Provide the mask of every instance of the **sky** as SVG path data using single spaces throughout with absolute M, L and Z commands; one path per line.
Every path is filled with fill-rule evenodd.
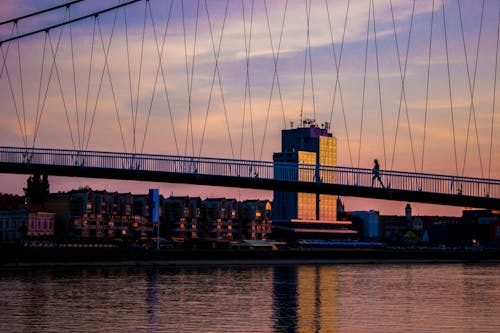
M 496 84 L 498 32 L 500 1 L 494 0 L 373 0 L 327 1 L 277 0 L 231 1 L 223 0 L 143 1 L 66 26 L 2 44 L 2 70 L 0 80 L 0 145 L 82 149 L 266 160 L 272 160 L 272 153 L 280 150 L 281 130 L 308 118 L 331 123 L 331 130 L 338 142 L 338 166 L 370 168 L 375 157 L 381 162 L 381 169 L 412 171 L 499 179 L 500 169 L 494 162 L 500 160 L 500 122 L 496 110 L 499 89 Z M 217 196 L 272 199 L 272 192 L 185 185 L 51 177 L 51 191 L 63 191 L 83 186 L 112 191 L 142 193 L 157 186 L 164 195 Z M 114 5 L 121 1 L 87 1 L 0 27 L 0 39 L 40 29 Z M 1 0 L 0 17 L 2 21 L 63 3 L 55 0 L 29 1 Z M 403 214 L 406 203 L 343 197 L 347 210 L 377 210 L 384 214 Z M 0 175 L 0 192 L 21 194 L 26 180 L 25 175 Z M 462 208 L 412 204 L 415 213 L 425 215 L 460 215 Z

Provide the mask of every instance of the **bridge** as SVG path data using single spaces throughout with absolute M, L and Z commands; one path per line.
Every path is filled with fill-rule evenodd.
M 303 192 L 340 195 L 461 206 L 489 208 L 494 209 L 500 206 L 500 180 L 496 180 L 394 171 L 381 171 L 382 176 L 387 185 L 383 188 L 374 188 L 372 184 L 372 169 L 334 167 L 276 162 L 160 155 L 67 150 L 55 149 L 0 147 L 0 172 L 7 173 L 45 174 L 59 176 L 95 178 L 120 179 L 235 187 L 296 192 Z
M 45 174 L 57 176 L 134 180 L 315 193 L 467 207 L 500 209 L 500 174 L 494 163 L 500 158 L 495 142 L 499 142 L 498 120 L 495 114 L 498 64 L 500 4 L 492 1 L 466 2 L 367 1 L 361 6 L 350 1 L 300 2 L 288 1 L 197 2 L 140 0 L 99 2 L 82 0 L 65 2 L 51 8 L 35 7 L 31 13 L 17 13 L 0 22 L 2 121 L 0 139 L 0 174 Z M 344 166 L 326 166 L 265 161 L 279 148 L 279 130 L 293 127 L 293 119 L 301 126 L 305 118 L 328 120 L 340 144 L 337 158 Z M 381 173 L 386 187 L 372 186 L 372 168 L 361 168 L 377 157 L 382 161 Z

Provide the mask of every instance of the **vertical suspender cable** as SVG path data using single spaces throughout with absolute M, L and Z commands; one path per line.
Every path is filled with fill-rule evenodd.
M 346 117 L 343 98 L 341 85 L 340 80 L 340 69 L 343 51 L 347 21 L 350 5 L 350 0 L 347 0 L 347 5 L 342 37 L 339 55 L 338 61 L 336 55 L 334 43 L 333 30 L 330 13 L 329 9 L 328 0 L 325 0 L 325 2 L 329 24 L 330 35 L 331 39 L 332 50 L 336 73 L 336 77 L 333 96 L 329 121 L 331 125 L 333 120 L 334 107 L 336 100 L 337 90 L 338 88 L 341 106 L 346 134 L 346 137 L 350 161 L 350 166 L 354 168 L 352 153 L 350 143 L 349 134 Z
M 496 88 L 497 84 L 498 59 L 499 53 L 500 26 L 500 24 L 497 24 L 497 35 L 496 42 L 495 65 L 494 79 L 493 90 L 493 97 L 492 110 L 491 125 L 490 140 L 489 151 L 488 174 L 488 178 L 491 178 L 491 169 L 492 155 L 493 137 L 493 133 L 495 117 Z M 497 23 L 500 22 L 500 8 L 499 10 Z
M 371 0 L 368 0 L 368 17 L 366 37 L 365 48 L 364 71 L 363 81 L 362 98 L 361 113 L 360 126 L 359 141 L 358 152 L 357 167 L 360 168 L 360 160 L 362 140 L 363 125 L 364 115 L 365 100 L 366 82 L 367 71 L 368 49 L 368 44 L 370 27 L 371 13 Z
M 424 157 L 425 153 L 426 133 L 427 124 L 428 108 L 429 94 L 430 84 L 430 69 L 431 65 L 432 43 L 433 32 L 434 10 L 434 4 L 435 4 L 434 0 L 432 2 L 431 20 L 430 25 L 429 45 L 428 56 L 427 70 L 426 91 L 425 107 L 424 116 L 423 137 L 422 144 L 421 163 L 420 172 L 423 172 L 424 168 Z
M 443 14 L 443 22 L 445 42 L 446 57 L 447 63 L 448 85 L 449 91 L 450 107 L 452 127 L 453 143 L 455 162 L 456 175 L 459 176 L 458 169 L 458 163 L 457 152 L 456 141 L 455 128 L 454 115 L 453 102 L 452 93 L 451 78 L 450 67 L 448 47 L 447 31 L 446 24 L 446 20 L 445 7 L 444 0 L 442 0 Z

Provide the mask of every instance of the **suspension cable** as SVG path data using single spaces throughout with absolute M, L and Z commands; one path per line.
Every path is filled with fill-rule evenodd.
M 274 73 L 276 73 L 272 75 L 276 77 L 276 85 L 277 85 L 281 108 L 284 125 L 285 130 L 287 126 L 286 124 L 286 120 L 282 95 L 280 82 L 278 72 L 277 70 L 278 60 L 280 54 L 282 39 L 286 17 L 288 5 L 288 0 L 286 0 L 285 3 L 283 15 L 279 40 L 276 54 L 276 58 L 274 54 L 274 49 L 273 51 L 274 69 Z M 272 41 L 271 44 L 272 46 Z
M 163 56 L 166 37 L 170 20 L 171 12 L 172 8 L 173 0 L 171 2 L 167 20 L 161 48 L 161 52 L 158 44 L 158 40 L 151 5 L 149 7 L 150 16 L 155 40 L 155 43 L 158 55 L 159 61 L 155 79 L 154 83 L 152 96 L 150 101 L 143 139 L 140 152 L 142 154 L 144 149 L 146 137 L 152 111 L 152 107 L 157 85 L 157 83 L 160 71 L 161 71 L 165 87 L 165 91 L 167 98 L 167 104 L 169 111 L 171 119 L 172 129 L 177 152 L 179 154 L 175 132 L 175 127 L 173 126 L 173 122 L 171 114 L 171 110 L 163 72 L 162 58 Z
M 255 161 L 255 153 L 254 130 L 253 124 L 252 105 L 251 93 L 250 76 L 250 57 L 251 43 L 253 23 L 254 7 L 255 2 L 256 1 L 252 0 L 251 7 L 250 19 L 248 36 L 247 38 L 247 33 L 245 11 L 245 7 L 244 0 L 241 1 L 242 8 L 243 28 L 244 36 L 244 40 L 246 63 L 246 73 L 244 94 L 243 109 L 242 122 L 240 144 L 240 149 L 239 158 L 242 159 L 243 144 L 246 112 L 247 96 L 248 98 L 249 110 L 250 116 L 251 134 L 253 158 Z
M 426 92 L 424 118 L 423 136 L 422 145 L 421 163 L 420 172 L 424 173 L 423 172 L 424 168 L 424 156 L 425 152 L 426 134 L 427 125 L 428 107 L 429 98 L 430 82 L 430 70 L 431 64 L 432 44 L 433 30 L 434 14 L 434 10 L 435 0 L 432 1 L 431 19 L 430 28 L 429 45 L 428 56 L 427 69 Z
M 216 52 L 215 44 L 213 36 L 213 32 L 211 24 L 210 16 L 208 8 L 207 0 L 205 0 L 205 5 L 209 27 L 210 35 L 211 37 L 212 47 L 215 59 L 215 73 L 217 74 L 218 80 L 224 112 L 226 125 L 227 128 L 232 156 L 233 158 L 235 157 L 233 145 L 230 128 L 228 120 L 228 116 L 227 111 L 223 90 L 218 61 L 221 46 L 223 37 L 229 4 L 229 0 L 226 0 L 225 11 L 220 35 L 219 42 L 218 50 Z M 200 144 L 200 156 L 201 154 L 201 146 Z M 203 135 L 205 132 L 205 126 L 204 128 Z
M 48 36 L 49 44 L 54 61 L 54 66 L 58 83 L 59 84 L 59 88 L 61 95 L 63 106 L 65 113 L 71 140 L 73 147 L 74 150 L 77 150 L 70 121 L 68 111 L 67 105 L 65 99 L 61 81 L 57 64 L 56 59 L 55 61 L 56 57 L 52 43 L 49 32 L 47 32 Z
M 130 108 L 133 134 L 135 134 L 134 111 L 133 95 L 132 88 L 132 76 L 131 71 L 130 56 L 128 31 L 128 27 L 126 7 L 123 7 L 124 18 L 125 36 L 126 47 L 127 63 L 128 80 L 130 104 Z M 134 144 L 132 144 L 131 151 L 132 153 L 136 152 L 134 150 Z
M 192 91 L 194 71 L 194 67 L 196 50 L 197 36 L 199 16 L 199 5 L 200 1 L 198 0 L 197 3 L 197 8 L 195 26 L 195 31 L 193 45 L 193 49 L 191 65 L 191 71 L 188 67 L 189 61 L 188 62 L 187 41 L 186 34 L 185 17 L 183 1 L 181 1 L 182 20 L 183 30 L 184 49 L 185 61 L 186 80 L 188 97 L 188 114 L 186 126 L 185 153 L 185 155 L 187 154 L 189 133 L 191 136 L 191 143 L 192 153 L 194 156 L 194 136 L 192 114 Z
M 493 134 L 495 115 L 496 90 L 497 82 L 498 61 L 499 51 L 500 28 L 500 24 L 497 24 L 497 35 L 496 42 L 495 65 L 495 71 L 494 75 L 493 94 L 492 112 L 491 125 L 490 140 L 489 151 L 488 174 L 488 178 L 491 178 L 491 172 L 492 152 L 493 138 Z M 500 22 L 500 8 L 499 13 L 497 22 Z
M 18 57 L 19 71 L 19 75 L 21 94 L 21 104 L 23 117 L 24 135 L 25 136 L 24 140 L 26 148 L 27 148 L 27 139 L 28 133 L 27 135 L 26 118 L 25 103 L 24 94 L 23 77 L 22 66 L 21 55 L 20 46 L 20 42 L 18 39 L 17 44 Z M 18 34 L 18 24 L 16 24 L 16 30 Z
M 33 128 L 37 129 L 41 120 L 40 115 L 41 111 L 40 108 L 41 98 L 41 94 L 43 82 L 43 78 L 45 63 L 45 58 L 47 39 L 47 34 L 45 34 L 43 49 L 42 53 L 41 66 L 39 84 L 38 88 L 37 101 L 35 120 L 35 127 Z M 34 148 L 35 144 L 36 132 L 35 133 L 34 131 L 33 136 L 32 148 Z
M 357 167 L 360 168 L 360 161 L 362 141 L 363 123 L 364 117 L 365 99 L 366 83 L 367 69 L 368 47 L 369 33 L 370 29 L 371 11 L 371 1 L 368 1 L 368 6 L 369 8 L 368 13 L 368 17 L 365 48 L 364 71 L 363 81 L 362 98 L 361 113 L 360 126 L 359 143 L 358 150 L 358 154 Z
M 3 75 L 3 73 L 5 66 L 6 68 L 6 63 L 8 54 L 10 47 L 11 44 L 9 43 L 8 42 L 7 47 L 5 54 L 5 57 L 3 58 L 2 65 L 0 72 L 0 79 Z M 13 25 L 11 30 L 10 37 L 12 37 L 14 33 L 14 30 L 15 26 Z M 3 48 L 2 50 L 2 55 L 3 53 Z M 1 47 L 1 43 L 0 45 Z
M 287 8 L 288 4 L 288 0 L 286 1 L 284 11 L 281 28 L 279 40 L 276 54 L 274 48 L 271 30 L 270 23 L 269 15 L 266 0 L 264 0 L 265 11 L 266 15 L 268 31 L 270 40 L 271 50 L 273 58 L 274 68 L 273 76 L 267 110 L 263 137 L 259 159 L 262 160 L 262 158 L 264 147 L 265 139 L 267 131 L 270 111 L 271 107 L 272 98 L 274 90 L 275 82 L 277 83 L 281 104 L 282 113 L 283 117 L 284 127 L 286 130 L 286 121 L 285 117 L 283 101 L 282 99 L 278 73 L 277 71 L 278 61 L 280 53 L 282 39 Z
M 379 105 L 381 125 L 382 135 L 382 143 L 384 155 L 384 165 L 387 165 L 386 149 L 385 140 L 385 136 L 383 116 L 382 95 L 381 89 L 380 76 L 379 60 L 378 53 L 378 46 L 377 39 L 376 22 L 375 15 L 374 0 L 371 1 L 373 20 L 374 41 L 375 47 L 376 64 L 377 70 L 378 93 L 379 97 Z
M 302 126 L 303 120 L 303 113 L 304 109 L 305 93 L 306 80 L 307 66 L 307 62 L 308 56 L 307 58 L 308 46 L 308 35 L 309 31 L 307 31 L 306 36 L 305 50 L 304 57 L 304 68 L 303 75 L 302 94 L 300 110 L 300 122 Z M 305 0 L 306 8 L 306 17 L 307 17 L 308 2 L 307 1 L 309 0 Z M 308 25 L 310 21 L 306 18 L 306 25 Z
M 329 9 L 328 0 L 325 0 L 325 2 L 329 24 L 330 35 L 331 39 L 332 50 L 336 73 L 336 77 L 333 96 L 331 109 L 330 116 L 330 124 L 332 124 L 333 119 L 334 107 L 338 88 L 341 106 L 346 134 L 347 143 L 351 167 L 354 167 L 352 153 L 350 144 L 349 133 L 347 125 L 347 121 L 345 111 L 343 97 L 340 80 L 340 69 L 343 51 L 347 21 L 350 5 L 350 0 L 347 0 L 347 5 L 342 36 L 338 62 L 337 59 L 334 43 L 333 30 L 330 13 Z
M 97 17 L 94 17 L 92 36 L 91 48 L 89 66 L 87 85 L 86 95 L 85 106 L 84 111 L 85 109 L 84 116 L 83 128 L 82 139 L 82 145 L 85 145 L 85 139 L 87 120 L 88 111 L 88 107 L 90 88 L 91 76 L 93 61 L 94 45 L 95 41 L 96 23 Z
M 313 117 L 316 122 L 316 109 L 315 94 L 314 85 L 313 72 L 312 53 L 311 49 L 310 32 L 310 14 L 312 5 L 311 0 L 309 0 L 309 9 L 307 9 L 307 0 L 306 0 L 307 22 L 307 45 L 309 52 L 309 56 L 311 87 L 312 96 L 313 116 Z
M 45 89 L 44 97 L 42 103 L 39 116 L 37 119 L 33 137 L 33 142 L 32 147 L 34 147 L 38 136 L 39 130 L 41 124 L 41 120 L 44 112 L 48 94 L 49 87 L 53 76 L 56 61 L 56 57 L 53 57 L 50 70 L 49 75 Z M 59 49 L 63 31 L 64 29 L 61 28 L 58 36 L 55 53 L 57 57 Z M 63 22 L 68 14 L 68 10 L 67 9 L 63 18 Z M 45 34 L 46 40 L 48 37 L 48 30 Z
M 468 83 L 471 100 L 469 111 L 468 123 L 466 135 L 466 139 L 464 157 L 464 161 L 462 167 L 462 175 L 464 175 L 468 148 L 469 135 L 470 131 L 471 115 L 473 118 L 475 127 L 476 135 L 476 140 L 478 145 L 478 149 L 479 161 L 481 172 L 482 177 L 484 177 L 484 174 L 482 162 L 482 157 L 479 143 L 474 100 L 475 86 L 480 44 L 484 14 L 485 0 L 483 0 L 482 7 L 476 52 L 475 62 L 473 75 L 472 84 L 470 75 L 469 64 L 467 53 L 465 38 L 460 0 L 458 0 L 458 5 L 461 29 L 463 45 L 466 64 L 466 68 L 468 79 Z
M 98 87 L 95 101 L 91 119 L 89 129 L 87 136 L 85 148 L 87 151 L 89 144 L 95 118 L 98 103 L 100 96 L 105 71 L 107 66 L 107 62 L 105 61 L 102 68 Z M 99 18 L 98 16 L 95 16 L 95 20 L 100 33 L 101 40 L 101 44 L 103 49 L 103 53 L 106 60 L 109 53 L 111 44 L 115 29 L 118 14 L 118 10 L 116 10 L 115 13 L 108 43 L 107 48 L 104 48 L 104 44 L 101 31 L 100 29 Z M 123 145 L 125 148 L 125 144 L 122 131 L 121 123 L 119 117 L 118 118 L 119 127 Z M 110 83 L 112 88 L 112 82 Z M 114 92 L 113 88 L 112 90 L 113 94 Z M 116 102 L 115 107 L 116 109 Z
M 213 92 L 217 70 L 218 59 L 220 54 L 221 45 L 219 44 L 217 53 L 214 56 L 214 67 L 212 75 L 212 80 L 209 93 L 207 104 L 202 132 L 202 134 L 200 142 L 200 147 L 198 157 L 200 157 L 201 156 L 205 133 L 208 120 L 208 117 L 210 109 L 213 93 Z M 207 8 L 207 4 L 205 1 L 205 8 Z M 209 22 L 208 20 L 210 28 L 210 21 Z M 208 14 L 208 8 L 206 11 L 207 11 Z
M 80 135 L 80 128 L 79 113 L 78 102 L 77 93 L 76 74 L 75 66 L 74 53 L 73 43 L 72 30 L 72 25 L 69 25 L 70 44 L 71 58 L 72 62 L 73 80 L 75 110 L 77 126 L 77 133 L 78 149 L 82 149 L 82 147 Z M 71 12 L 70 7 L 68 7 L 68 11 L 69 19 L 71 19 Z
M 139 103 L 140 90 L 142 75 L 143 59 L 144 47 L 145 35 L 147 15 L 147 9 L 149 1 L 146 0 L 144 10 L 144 18 L 142 34 L 141 47 L 139 66 L 139 70 L 137 88 L 136 98 L 135 113 L 133 124 L 134 124 L 133 147 L 134 153 L 137 153 L 137 145 L 136 141 L 137 129 L 137 122 Z
M 127 152 L 126 146 L 124 138 L 123 131 L 119 114 L 118 105 L 116 98 L 116 95 L 114 91 L 114 86 L 112 80 L 112 78 L 109 66 L 108 58 L 109 52 L 109 48 L 111 41 L 112 36 L 111 34 L 108 46 L 108 50 L 106 53 L 106 49 L 104 45 L 104 40 L 102 34 L 101 26 L 98 19 L 99 36 L 100 35 L 101 44 L 104 54 L 104 67 L 106 70 L 109 82 L 110 82 L 110 86 L 112 95 L 115 108 L 115 112 L 117 116 L 117 119 L 120 131 L 124 152 Z M 89 134 L 89 139 L 90 137 L 90 132 Z
M 59 5 L 42 10 L 31 13 L 11 19 L 1 22 L 0 21 L 0 25 L 2 25 L 10 23 L 16 23 L 21 20 L 27 18 L 34 16 L 51 11 L 64 7 L 68 8 L 70 6 L 76 3 L 83 1 L 84 0 L 74 0 Z
M 16 113 L 19 129 L 21 133 L 22 141 L 23 139 L 23 143 L 27 148 L 27 144 L 21 120 L 21 116 L 18 108 L 15 96 L 13 87 L 12 86 L 12 81 L 9 73 L 8 66 L 5 66 L 5 71 L 7 78 L 9 86 L 9 88 L 13 102 L 14 106 L 14 109 Z M 4 53 L 3 47 L 2 49 L 0 46 L 0 50 L 2 54 L 4 61 L 6 61 L 6 56 Z
M 449 92 L 450 106 L 451 117 L 452 127 L 453 143 L 455 162 L 456 175 L 459 176 L 458 170 L 458 166 L 457 149 L 456 145 L 455 124 L 454 119 L 453 100 L 452 96 L 451 77 L 449 59 L 448 44 L 446 24 L 446 20 L 444 0 L 442 0 L 443 14 L 443 23 L 444 29 L 445 45 L 447 65 L 448 83 Z
M 391 169 L 393 169 L 394 165 L 395 154 L 397 139 L 399 131 L 399 127 L 402 104 L 404 101 L 404 106 L 409 134 L 410 144 L 412 155 L 412 159 L 415 171 L 417 170 L 411 127 L 409 116 L 406 96 L 405 83 L 407 70 L 407 66 L 409 55 L 409 51 L 411 39 L 413 28 L 413 24 L 415 5 L 415 0 L 413 0 L 412 13 L 410 21 L 410 24 L 406 49 L 404 67 L 401 66 L 401 57 L 399 49 L 399 44 L 396 31 L 396 27 L 392 2 L 392 0 L 390 0 L 391 12 L 394 33 L 398 62 L 399 69 L 401 78 L 401 90 L 399 102 L 398 113 L 396 125 L 394 142 L 391 163 Z
M 136 2 L 142 1 L 144 0 L 130 0 L 130 1 L 119 4 L 102 10 L 96 11 L 86 15 L 70 20 L 60 23 L 52 25 L 26 33 L 19 35 L 14 36 L 0 41 L 0 45 L 7 42 L 23 38 L 39 33 L 48 31 L 58 27 L 73 23 L 79 21 L 96 16 L 116 9 L 122 7 L 132 4 Z

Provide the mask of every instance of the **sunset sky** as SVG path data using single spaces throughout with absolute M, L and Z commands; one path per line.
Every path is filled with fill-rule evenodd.
M 500 85 L 496 85 L 496 101 L 494 106 L 500 1 L 496 0 L 391 0 L 340 0 L 336 1 L 312 0 L 229 0 L 151 0 L 138 3 L 72 24 L 17 41 L 2 44 L 2 70 L 0 80 L 0 145 L 119 151 L 214 157 L 272 160 L 272 153 L 280 150 L 281 129 L 300 124 L 300 119 L 315 118 L 318 123 L 331 122 L 331 129 L 338 142 L 338 165 L 370 168 L 375 157 L 381 162 L 381 169 L 400 170 L 500 179 L 500 123 L 498 111 Z M 142 193 L 157 186 L 164 195 L 217 196 L 248 198 L 272 198 L 272 192 L 182 185 L 51 177 L 51 191 L 63 191 L 83 186 L 112 191 Z M 122 2 L 88 0 L 43 15 L 0 26 L 0 39 L 50 26 Z M 0 6 L 1 21 L 60 4 L 66 1 L 2 0 Z M 383 214 L 403 214 L 406 203 L 344 198 L 346 210 L 378 210 Z M 21 193 L 27 176 L 0 175 L 0 193 Z M 412 203 L 416 215 L 458 215 L 462 209 Z M 104 70 L 105 55 L 112 32 L 108 57 L 109 71 Z M 56 64 L 50 77 L 53 57 L 56 52 Z M 401 100 L 403 75 L 405 97 Z M 158 51 L 162 54 L 160 72 Z

